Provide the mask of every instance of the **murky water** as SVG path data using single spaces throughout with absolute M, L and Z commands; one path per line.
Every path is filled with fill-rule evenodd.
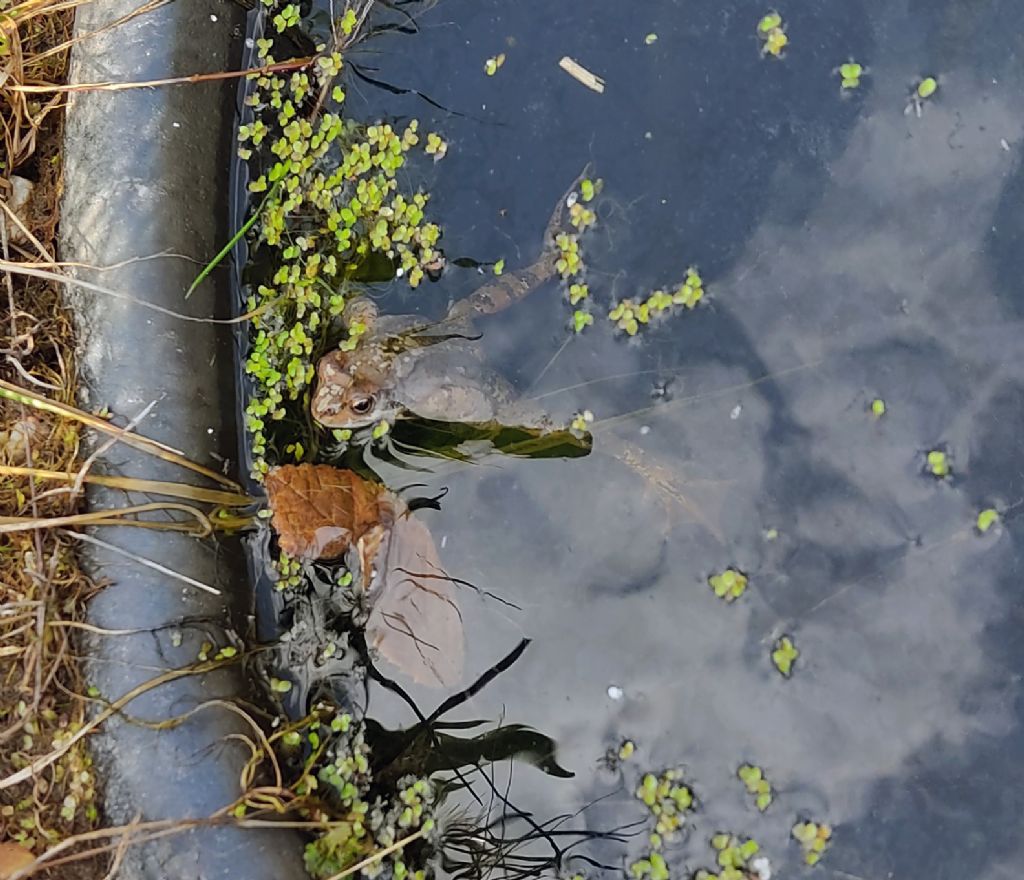
M 423 481 L 426 495 L 447 487 L 440 511 L 423 511 L 448 571 L 519 607 L 463 592 L 467 682 L 527 637 L 533 641 L 520 661 L 451 716 L 527 723 L 556 739 L 569 781 L 517 766 L 509 792 L 518 807 L 544 818 L 616 793 L 577 817 L 575 826 L 601 830 L 644 816 L 631 792 L 640 771 L 683 764 L 700 800 L 693 833 L 666 854 L 675 876 L 714 862 L 707 838 L 721 829 L 757 838 L 777 871 L 798 870 L 800 852 L 788 833 L 799 817 L 831 822 L 836 834 L 818 874 L 839 877 L 1016 877 L 1024 841 L 1024 736 L 1019 699 L 1024 658 L 1018 561 L 1021 529 L 1024 350 L 1020 264 L 1024 74 L 1015 4 L 854 3 L 780 9 L 791 43 L 783 60 L 762 57 L 755 27 L 766 9 L 750 3 L 450 0 L 415 12 L 419 33 L 378 37 L 350 57 L 373 78 L 421 92 L 445 108 L 352 81 L 349 111 L 357 117 L 415 116 L 451 143 L 428 183 L 448 256 L 523 265 L 535 259 L 552 200 L 588 159 L 605 182 L 597 229 L 583 239 L 596 324 L 578 337 L 567 326 L 571 311 L 555 283 L 481 326 L 490 363 L 561 417 L 588 408 L 598 420 L 593 454 L 574 460 L 520 460 L 496 455 L 418 475 L 377 464 L 389 486 Z M 602 317 L 613 300 L 677 283 L 690 263 L 700 266 L 710 302 L 625 339 Z M 475 270 L 452 268 L 440 284 L 387 293 L 383 310 L 437 315 L 483 281 Z M 734 773 L 744 761 L 762 766 L 778 792 L 766 814 L 757 813 Z M 748 591 L 732 605 L 715 597 L 706 580 L 731 565 L 749 575 Z M 772 668 L 771 649 L 781 634 L 791 635 L 801 653 L 789 681 Z M 382 689 L 371 696 L 371 714 L 385 722 L 409 723 L 408 708 Z M 628 863 L 645 849 L 642 841 L 594 844 L 590 853 L 610 864 Z M 639 745 L 621 780 L 597 762 L 626 736 Z M 604 94 L 589 91 L 558 68 L 565 54 L 606 79 Z M 852 57 L 868 68 L 859 88 L 842 95 L 834 68 Z M 946 450 L 953 475 L 941 481 L 924 472 L 927 451 Z M 937 93 L 906 114 L 913 86 L 926 74 L 938 77 Z M 974 520 L 988 506 L 1002 512 L 1001 523 L 980 536 Z M 494 76 L 484 75 L 484 61 L 503 51 L 507 60 Z M 645 460 L 639 469 L 615 456 L 625 447 Z M 409 689 L 428 710 L 438 694 Z M 868 411 L 875 397 L 887 404 L 881 419 Z

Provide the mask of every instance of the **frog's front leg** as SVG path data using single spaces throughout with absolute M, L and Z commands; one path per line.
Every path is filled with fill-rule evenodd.
M 589 162 L 559 200 L 547 225 L 544 236 L 544 249 L 539 259 L 525 268 L 509 272 L 496 278 L 473 293 L 453 305 L 446 316 L 445 321 L 499 312 L 524 298 L 555 275 L 558 256 L 555 238 L 563 226 L 570 196 L 583 179 L 588 175 L 590 168 Z

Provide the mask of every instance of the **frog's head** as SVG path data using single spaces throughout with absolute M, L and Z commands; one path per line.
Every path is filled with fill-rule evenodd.
M 311 402 L 311 412 L 315 420 L 326 427 L 338 429 L 356 429 L 371 426 L 383 420 L 394 421 L 403 407 L 393 397 L 392 385 L 378 369 L 371 369 L 358 358 L 356 352 L 335 351 L 322 358 L 317 367 L 317 386 Z

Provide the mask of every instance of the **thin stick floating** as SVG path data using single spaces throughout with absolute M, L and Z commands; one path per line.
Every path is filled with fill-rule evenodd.
M 605 85 L 605 81 L 599 76 L 591 72 L 574 60 L 568 56 L 563 56 L 558 65 L 567 73 L 579 82 L 598 93 L 603 93 Z

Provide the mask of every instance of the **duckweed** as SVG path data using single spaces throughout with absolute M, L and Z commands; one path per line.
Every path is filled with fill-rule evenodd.
M 938 85 L 937 80 L 933 77 L 929 76 L 922 79 L 916 87 L 916 94 L 918 98 L 925 100 L 931 97 L 937 91 Z
M 250 350 L 244 369 L 254 384 L 246 411 L 246 427 L 250 433 L 254 476 L 258 478 L 269 469 L 265 457 L 272 443 L 272 427 L 298 406 L 315 375 L 311 360 L 329 325 L 340 317 L 345 301 L 342 291 L 345 280 L 373 255 L 383 256 L 411 287 L 417 286 L 438 256 L 439 227 L 425 221 L 426 193 L 399 194 L 396 174 L 421 139 L 415 119 L 400 132 L 387 123 L 364 125 L 344 119 L 338 111 L 346 96 L 337 81 L 344 68 L 343 50 L 355 40 L 356 21 L 349 8 L 339 21 L 343 38 L 337 47 L 318 46 L 314 61 L 307 68 L 285 73 L 250 74 L 251 91 L 245 100 L 250 119 L 238 127 L 238 154 L 247 161 L 259 150 L 260 162 L 248 189 L 263 198 L 257 207 L 251 247 L 260 254 L 259 263 L 271 266 L 260 283 L 254 284 L 245 306 L 251 317 Z M 271 10 L 276 35 L 300 24 L 299 5 L 262 0 Z M 257 41 L 258 61 L 267 66 L 274 64 L 278 36 Z M 438 134 L 428 134 L 425 152 L 437 161 L 448 148 Z M 284 454 L 300 461 L 305 452 L 295 443 Z M 300 108 L 315 101 L 320 111 L 314 116 L 299 112 Z
M 654 831 L 657 841 L 674 839 L 681 828 L 686 812 L 693 808 L 694 800 L 692 790 L 682 782 L 683 776 L 681 769 L 670 769 L 657 776 L 652 773 L 645 774 L 635 791 L 635 797 L 643 803 L 655 819 Z
M 782 636 L 777 641 L 771 655 L 772 661 L 776 668 L 785 678 L 789 678 L 792 673 L 793 665 L 799 656 L 799 651 L 795 646 L 792 640 L 789 636 Z
M 747 587 L 748 577 L 740 571 L 731 567 L 718 574 L 712 576 L 707 580 L 716 596 L 730 604 L 742 596 Z
M 864 68 L 857 62 L 851 61 L 840 65 L 838 72 L 841 79 L 841 88 L 845 90 L 858 88 L 860 84 L 860 79 L 864 72 Z
M 758 24 L 757 33 L 762 42 L 762 54 L 769 54 L 777 58 L 781 57 L 785 48 L 788 44 L 788 37 L 785 31 L 785 26 L 779 13 L 772 11 L 762 17 Z
M 585 410 L 576 414 L 573 418 L 570 424 L 570 430 L 575 434 L 581 436 L 589 432 L 589 426 L 594 422 L 594 414 L 589 410 Z
M 993 508 L 987 508 L 978 513 L 976 521 L 976 526 L 977 530 L 980 534 L 984 534 L 990 530 L 999 520 L 999 514 L 997 510 Z
M 505 265 L 505 260 L 502 258 L 495 262 L 493 266 L 493 273 L 495 276 L 499 276 L 503 273 Z
M 737 771 L 737 776 L 743 783 L 748 793 L 754 797 L 756 808 L 763 813 L 773 801 L 773 793 L 771 785 L 765 776 L 762 768 L 749 764 L 742 764 Z
M 654 44 L 658 40 L 658 36 L 655 32 L 651 32 L 646 35 L 644 39 L 645 44 L 649 46 Z
M 631 864 L 629 870 L 630 876 L 638 880 L 668 880 L 670 873 L 664 857 L 656 851 L 652 851 L 647 857 L 636 861 Z
M 584 310 L 576 310 L 573 314 L 573 328 L 575 333 L 580 333 L 588 326 L 592 325 L 594 320 L 592 314 Z
M 484 70 L 488 76 L 494 76 L 498 70 L 502 67 L 506 59 L 505 53 L 501 53 L 496 56 L 490 57 L 485 61 Z
M 642 325 L 647 325 L 654 318 L 669 313 L 675 306 L 681 306 L 688 310 L 695 308 L 704 297 L 703 281 L 695 266 L 687 269 L 685 278 L 672 293 L 660 289 L 653 291 L 645 301 L 639 303 L 631 299 L 624 299 L 615 304 L 607 316 L 618 328 L 630 336 L 635 336 Z
M 881 418 L 887 413 L 887 407 L 885 401 L 880 398 L 876 398 L 871 401 L 870 408 L 871 414 L 876 418 Z
M 935 449 L 928 452 L 926 456 L 926 471 L 938 479 L 943 479 L 949 477 L 952 472 L 951 465 L 947 453 L 940 449 Z
M 711 848 L 716 852 L 717 872 L 706 869 L 699 869 L 694 876 L 694 880 L 748 880 L 754 872 L 750 863 L 760 851 L 760 846 L 754 839 L 748 838 L 741 840 L 737 835 L 727 832 L 714 835 L 710 842 Z
M 811 867 L 817 864 L 830 844 L 832 836 L 832 830 L 829 825 L 816 823 L 812 821 L 804 821 L 794 824 L 791 833 L 793 838 L 799 843 L 804 854 L 804 862 Z

